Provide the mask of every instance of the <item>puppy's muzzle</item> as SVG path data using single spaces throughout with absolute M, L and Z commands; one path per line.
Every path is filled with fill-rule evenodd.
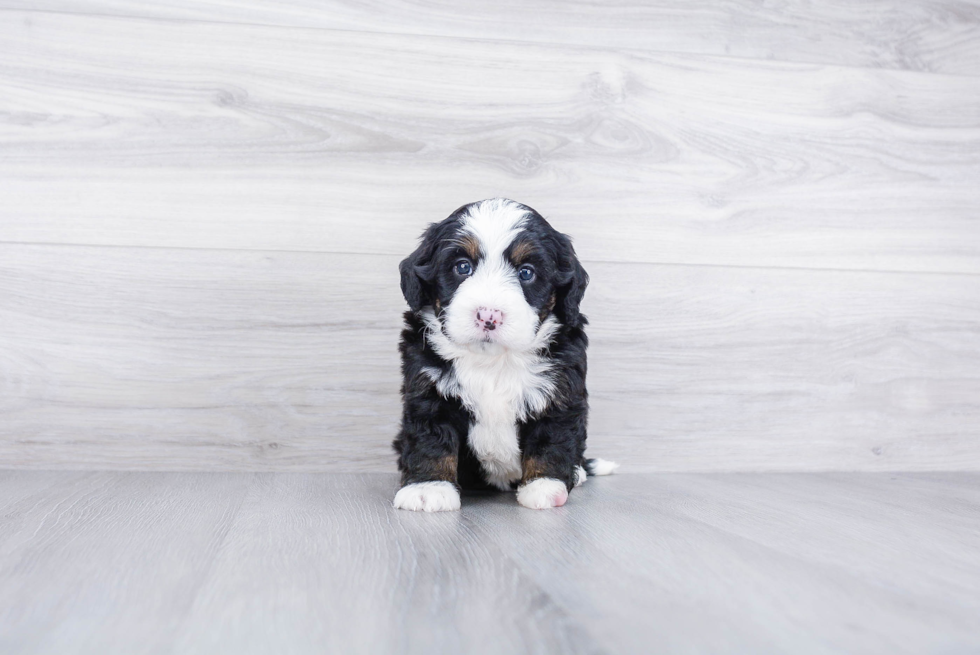
M 487 331 L 491 331 L 503 324 L 503 314 L 500 310 L 481 307 L 476 311 L 476 322 L 478 326 Z

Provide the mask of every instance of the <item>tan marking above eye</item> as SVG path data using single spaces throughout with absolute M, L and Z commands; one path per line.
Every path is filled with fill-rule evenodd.
M 511 262 L 515 265 L 518 265 L 534 251 L 534 245 L 528 241 L 520 241 L 514 245 L 510 255 Z
M 454 242 L 465 251 L 467 255 L 472 261 L 476 261 L 478 259 L 480 250 L 479 241 L 474 235 L 468 234 L 461 236 Z

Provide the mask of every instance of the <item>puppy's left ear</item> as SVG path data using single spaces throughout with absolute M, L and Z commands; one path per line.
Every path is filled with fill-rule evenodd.
M 422 236 L 420 246 L 399 264 L 401 279 L 400 285 L 404 296 L 412 311 L 417 312 L 432 302 L 432 291 L 431 286 L 435 276 L 431 261 L 437 245 L 437 224 L 432 224 Z
M 585 317 L 581 315 L 579 308 L 589 282 L 589 276 L 579 261 L 572 246 L 571 241 L 565 234 L 559 234 L 559 247 L 560 259 L 558 263 L 559 269 L 559 280 L 556 303 L 556 310 L 562 323 L 571 327 L 581 327 L 585 321 Z

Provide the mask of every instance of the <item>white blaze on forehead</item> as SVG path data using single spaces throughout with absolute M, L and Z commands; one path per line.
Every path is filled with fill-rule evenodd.
M 471 207 L 462 222 L 462 230 L 476 237 L 480 244 L 483 257 L 495 264 L 502 264 L 503 254 L 517 236 L 525 224 L 528 216 L 528 210 L 516 203 L 507 199 L 497 198 L 482 201 Z

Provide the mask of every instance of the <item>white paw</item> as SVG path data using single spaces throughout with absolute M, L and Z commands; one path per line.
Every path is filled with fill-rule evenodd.
M 580 486 L 586 481 L 587 477 L 587 473 L 585 469 L 581 466 L 576 468 L 576 480 L 575 487 Z
M 520 487 L 517 492 L 517 499 L 522 506 L 532 509 L 547 509 L 564 505 L 568 497 L 568 491 L 565 483 L 553 478 L 538 478 Z
M 396 509 L 431 512 L 459 510 L 461 505 L 459 492 L 452 483 L 444 481 L 415 483 L 404 486 L 396 493 L 393 504 Z
M 592 460 L 591 468 L 592 466 L 593 475 L 598 476 L 603 476 L 612 474 L 619 468 L 620 464 L 608 460 L 604 460 L 600 458 L 596 458 Z

